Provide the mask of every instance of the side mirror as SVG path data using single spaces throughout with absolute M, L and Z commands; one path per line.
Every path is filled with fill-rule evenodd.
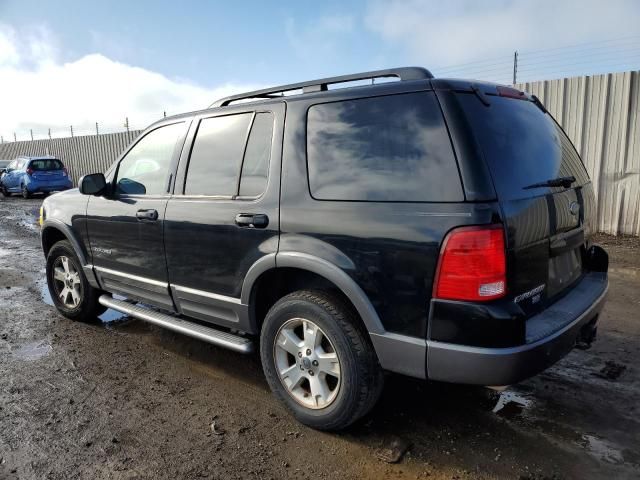
M 80 193 L 87 195 L 94 195 L 98 196 L 103 194 L 106 189 L 106 180 L 104 174 L 100 173 L 86 175 L 80 178 L 79 183 L 79 189 Z

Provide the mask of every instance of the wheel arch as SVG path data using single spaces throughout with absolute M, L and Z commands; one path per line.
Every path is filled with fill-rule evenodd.
M 265 256 L 251 267 L 245 279 L 242 290 L 241 303 L 249 306 L 249 321 L 256 334 L 260 332 L 260 319 L 256 313 L 256 296 L 265 284 L 264 280 L 271 280 L 270 276 L 276 272 L 289 269 L 314 275 L 331 285 L 349 302 L 358 313 L 364 327 L 368 334 L 379 361 L 383 369 L 417 378 L 426 378 L 426 339 L 406 336 L 386 331 L 377 313 L 365 293 L 344 270 L 328 261 L 310 254 L 297 252 L 280 252 Z M 295 290 L 305 288 L 304 284 Z
M 73 233 L 70 227 L 59 221 L 55 220 L 45 220 L 42 227 L 41 236 L 41 244 L 46 258 L 52 246 L 59 241 L 66 240 L 70 242 L 83 267 L 89 263 L 86 255 L 79 242 Z
M 241 302 L 246 305 L 252 305 L 265 278 L 277 272 L 282 272 L 286 270 L 300 272 L 307 272 L 322 279 L 337 290 L 353 307 L 359 315 L 368 333 L 384 334 L 385 330 L 376 311 L 364 292 L 346 272 L 337 266 L 321 258 L 306 253 L 294 252 L 280 252 L 265 256 L 251 267 L 244 281 L 241 296 Z M 254 310 L 251 320 L 252 324 L 259 330 L 260 319 L 256 318 Z
M 51 219 L 45 221 L 42 226 L 41 235 L 41 244 L 46 259 L 51 248 L 58 242 L 62 240 L 68 240 L 77 256 L 87 280 L 92 287 L 96 288 L 100 288 L 98 281 L 93 270 L 93 266 L 89 261 L 85 252 L 76 236 L 69 226 L 58 220 Z

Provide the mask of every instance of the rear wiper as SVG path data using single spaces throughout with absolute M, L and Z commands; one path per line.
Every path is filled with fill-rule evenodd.
M 523 189 L 530 189 L 544 187 L 560 187 L 569 188 L 577 179 L 573 176 L 568 176 L 564 177 L 560 177 L 542 182 L 536 183 L 523 187 Z

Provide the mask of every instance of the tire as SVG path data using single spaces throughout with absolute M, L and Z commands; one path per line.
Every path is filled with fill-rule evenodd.
M 378 400 L 383 387 L 383 373 L 370 340 L 353 308 L 338 296 L 322 291 L 306 290 L 292 293 L 280 299 L 267 313 L 262 329 L 260 341 L 260 352 L 264 373 L 272 391 L 298 421 L 310 427 L 321 430 L 337 430 L 345 428 L 368 413 Z M 321 342 L 305 343 L 303 331 L 312 332 L 315 325 L 316 333 L 308 338 L 321 338 Z M 309 355 L 311 345 L 318 345 Z M 324 388 L 320 388 L 318 382 L 324 383 Z M 322 391 L 327 395 L 315 395 Z
M 11 195 L 7 189 L 6 186 L 2 185 L 0 187 L 0 191 L 4 197 L 8 198 Z
M 64 240 L 54 244 L 47 255 L 46 268 L 46 277 L 51 298 L 57 310 L 66 317 L 72 320 L 93 321 L 100 315 L 106 311 L 105 307 L 99 304 L 98 300 L 103 291 L 91 287 L 81 267 L 80 262 L 71 245 L 68 241 Z M 66 258 L 67 268 L 64 267 Z M 68 271 L 69 276 L 65 275 Z M 64 277 L 59 276 L 63 273 Z
M 31 195 L 26 186 L 27 185 L 22 185 L 22 191 L 21 189 L 22 196 L 24 199 L 28 199 L 32 196 Z

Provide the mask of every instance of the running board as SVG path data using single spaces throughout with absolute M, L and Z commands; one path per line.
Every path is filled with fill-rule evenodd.
M 108 295 L 102 295 L 99 299 L 99 303 L 104 306 L 126 314 L 130 316 L 176 332 L 225 348 L 242 353 L 251 353 L 253 350 L 253 343 L 250 339 L 188 321 L 181 318 L 168 315 L 125 301 L 115 299 Z

